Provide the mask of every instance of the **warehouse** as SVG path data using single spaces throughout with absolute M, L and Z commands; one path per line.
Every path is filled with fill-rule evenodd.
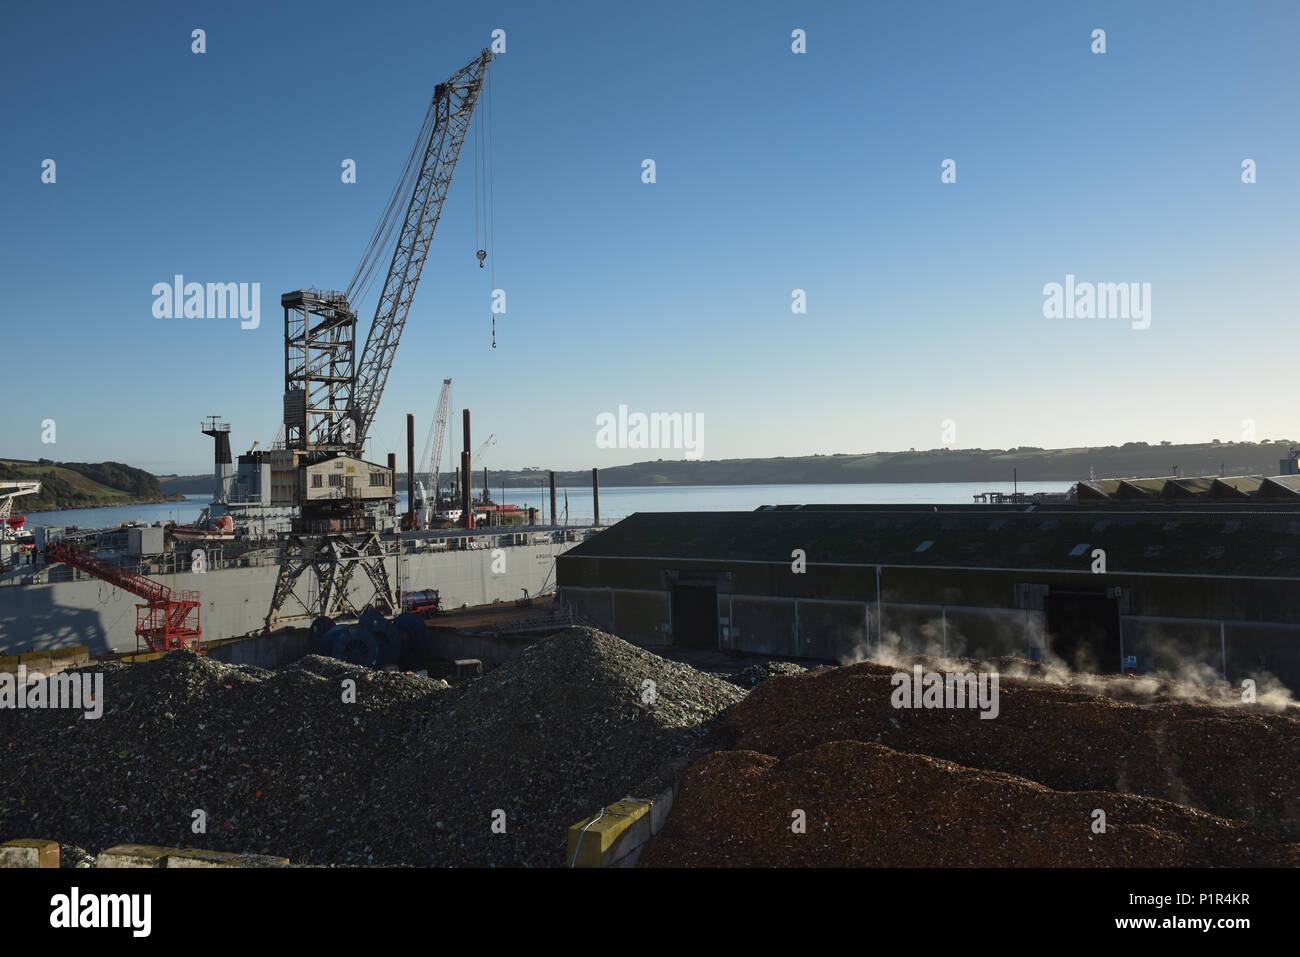
M 703 648 L 839 662 L 886 656 L 891 649 L 978 657 L 1014 655 L 1038 659 L 1049 653 L 1086 670 L 1214 674 L 1236 681 L 1271 673 L 1294 690 L 1300 680 L 1300 510 L 1275 503 L 1189 505 L 1167 497 L 1156 504 L 989 506 L 786 506 L 734 513 L 639 513 L 559 556 L 556 577 L 565 602 L 607 630 L 640 644 Z

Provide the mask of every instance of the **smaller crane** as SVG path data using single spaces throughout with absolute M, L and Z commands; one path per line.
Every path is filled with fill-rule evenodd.
M 11 534 L 24 523 L 24 518 L 11 516 L 13 498 L 17 496 L 40 493 L 41 485 L 40 481 L 17 481 L 15 482 L 0 482 L 0 575 L 6 571 L 3 565 L 6 555 L 3 543 L 7 532 Z
M 437 408 L 420 461 L 428 462 L 426 472 L 429 482 L 429 491 L 432 496 L 432 503 L 436 506 L 440 497 L 441 465 L 440 461 L 446 435 L 450 402 L 451 378 L 444 378 Z
M 182 591 L 178 600 L 170 587 L 131 570 L 80 550 L 68 542 L 57 542 L 46 547 L 47 562 L 68 564 L 145 600 L 146 604 L 137 604 L 137 640 L 143 639 L 151 652 L 165 652 L 190 647 L 201 654 L 200 593 L 196 591 Z
M 496 439 L 495 434 L 491 434 L 488 438 L 478 449 L 472 457 L 471 464 L 475 464 L 481 458 L 483 454 L 488 448 L 496 443 Z

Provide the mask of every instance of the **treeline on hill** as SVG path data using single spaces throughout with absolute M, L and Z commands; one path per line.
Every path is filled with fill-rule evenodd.
M 0 479 L 26 481 L 36 480 L 41 482 L 40 493 L 23 497 L 15 502 L 15 508 L 32 512 L 46 510 L 132 503 L 178 497 L 164 492 L 155 476 L 143 470 L 118 462 L 91 463 L 57 462 L 41 458 L 37 463 L 0 463 Z
M 662 459 L 600 469 L 601 485 L 613 487 L 668 485 L 756 485 L 957 482 L 1010 483 L 1014 474 L 1021 482 L 1087 480 L 1092 474 L 1097 478 L 1169 476 L 1176 470 L 1180 476 L 1211 475 L 1278 474 L 1280 460 L 1288 457 L 1295 443 L 1288 439 L 1256 442 L 1214 442 L 1190 444 L 1132 442 L 1117 446 L 1058 449 L 1023 447 L 1008 449 L 940 449 L 786 457 L 695 461 Z M 545 469 L 500 470 L 488 467 L 493 490 L 541 487 L 547 482 Z M 214 479 L 209 473 L 195 476 L 162 476 L 161 483 L 166 492 L 209 493 Z M 578 470 L 556 470 L 558 487 L 590 487 L 590 468 Z M 472 479 L 476 492 L 482 488 L 483 469 L 477 468 Z M 399 469 L 398 490 L 405 490 L 405 469 Z M 451 478 L 443 473 L 444 489 Z
M 705 461 L 661 460 L 600 469 L 601 484 L 610 486 L 972 482 L 1011 483 L 1014 474 L 1021 481 L 1076 481 L 1090 478 L 1137 477 L 1215 475 L 1278 474 L 1280 460 L 1288 457 L 1293 444 L 1289 439 L 1254 443 L 1216 442 L 1180 445 L 1133 442 L 1119 446 L 1060 449 L 1025 447 L 1001 450 L 939 448 L 929 450 Z M 547 481 L 544 469 L 490 471 L 492 487 L 535 487 Z M 590 469 L 575 471 L 557 471 L 557 484 L 563 487 L 590 487 Z M 475 475 L 476 488 L 482 483 L 482 468 Z

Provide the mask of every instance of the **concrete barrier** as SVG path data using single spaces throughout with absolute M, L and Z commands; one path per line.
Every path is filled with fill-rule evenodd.
M 259 855 L 191 849 L 171 853 L 166 856 L 165 866 L 169 868 L 252 868 L 287 867 L 291 865 L 287 858 Z
M 106 849 L 95 856 L 95 867 L 101 868 L 255 868 L 292 866 L 288 858 L 271 856 L 140 844 L 120 844 Z M 18 839 L 0 845 L 0 868 L 58 868 L 60 864 L 60 850 L 57 842 L 39 839 Z
M 60 864 L 60 850 L 58 842 L 38 839 L 16 839 L 0 845 L 0 868 L 58 868 Z
M 645 845 L 662 830 L 673 801 L 675 785 L 655 796 L 647 798 L 630 796 L 603 808 L 600 812 L 572 826 L 568 831 L 567 860 L 570 867 L 634 867 Z
M 67 670 L 87 666 L 91 661 L 88 645 L 77 645 L 46 651 L 32 652 L 16 655 L 0 656 L 0 673 L 17 674 L 20 665 L 24 667 L 28 674 L 38 673 L 45 676 Z
M 110 848 L 98 854 L 95 864 L 96 868 L 156 868 L 165 866 L 167 854 L 177 853 L 179 849 L 159 846 L 130 844 L 122 844 Z

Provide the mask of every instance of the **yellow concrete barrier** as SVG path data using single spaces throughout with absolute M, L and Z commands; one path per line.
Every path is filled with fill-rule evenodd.
M 25 666 L 29 673 L 34 671 L 47 672 L 50 670 L 51 660 L 51 653 L 47 651 L 23 653 L 18 656 L 21 665 Z
M 178 852 L 179 848 L 149 845 L 129 844 L 122 844 L 111 847 L 96 856 L 95 867 L 100 868 L 156 868 L 165 866 L 167 856 Z
M 627 853 L 649 840 L 650 834 L 649 820 L 650 802 L 631 799 L 625 799 L 606 806 L 603 811 L 572 826 L 568 833 L 568 864 L 573 867 L 603 867 L 612 866 Z
M 146 653 L 142 652 L 124 656 L 119 660 L 126 663 L 135 663 L 156 660 L 165 656 L 166 652 L 150 652 Z

